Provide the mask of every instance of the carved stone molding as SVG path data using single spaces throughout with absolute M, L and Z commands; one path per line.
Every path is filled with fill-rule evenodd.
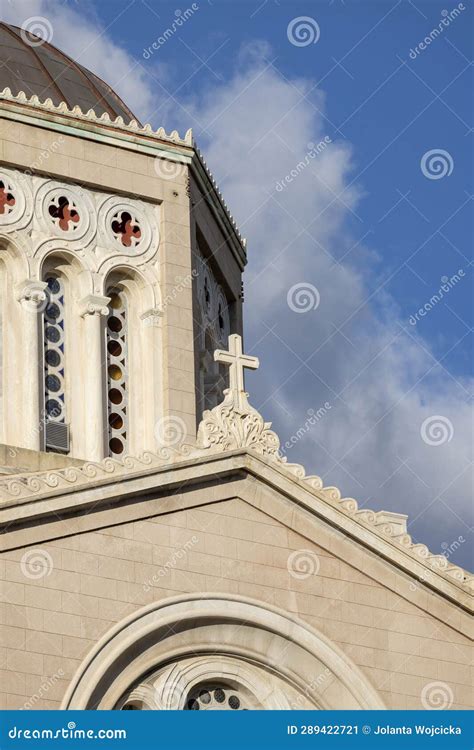
M 110 299 L 109 297 L 94 295 L 88 295 L 82 299 L 79 304 L 79 312 L 81 317 L 84 317 L 88 315 L 94 315 L 107 316 L 109 311 L 108 306 Z
M 149 327 L 160 327 L 163 316 L 163 312 L 158 308 L 152 308 L 146 311 L 139 317 L 143 322 L 144 326 Z
M 247 394 L 241 392 L 239 405 L 235 390 L 226 389 L 223 402 L 210 411 L 205 411 L 198 430 L 197 444 L 200 449 L 212 449 L 218 452 L 232 450 L 240 448 L 250 448 L 260 455 L 266 456 L 281 462 L 279 455 L 279 438 L 270 428 L 272 422 L 265 422 L 261 415 L 247 402 Z
M 29 309 L 30 305 L 36 312 L 41 307 L 46 300 L 46 293 L 47 283 L 28 279 L 16 286 L 15 293 L 16 299 L 21 303 L 26 303 Z

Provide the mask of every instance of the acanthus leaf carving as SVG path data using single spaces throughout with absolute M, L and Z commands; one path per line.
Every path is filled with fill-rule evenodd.
M 205 411 L 198 430 L 197 443 L 198 447 L 204 449 L 213 449 L 217 451 L 226 451 L 241 448 L 249 448 L 261 455 L 270 457 L 282 461 L 279 457 L 279 438 L 270 428 L 272 423 L 265 422 L 261 415 L 247 402 L 247 394 L 240 394 L 240 405 L 234 390 L 227 389 L 224 393 L 224 400 L 212 410 Z

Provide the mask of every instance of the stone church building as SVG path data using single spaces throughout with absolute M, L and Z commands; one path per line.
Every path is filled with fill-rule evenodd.
M 192 136 L 141 125 L 109 85 L 49 44 L 10 25 L 0 24 L 0 671 L 0 708 L 167 710 L 468 708 L 472 704 L 468 624 L 473 578 L 446 558 L 411 540 L 405 514 L 369 510 L 280 456 L 278 437 L 250 403 L 244 388 L 243 368 L 257 368 L 258 360 L 242 353 L 242 275 L 246 261 L 246 246 Z

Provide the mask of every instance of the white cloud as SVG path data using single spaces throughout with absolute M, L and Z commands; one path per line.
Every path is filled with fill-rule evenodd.
M 308 409 L 316 410 L 327 401 L 332 408 L 288 453 L 290 461 L 303 461 L 309 473 L 315 472 L 371 507 L 406 512 L 415 520 L 409 531 L 437 552 L 460 536 L 468 540 L 471 509 L 471 486 L 468 473 L 468 449 L 472 440 L 465 381 L 455 380 L 436 363 L 426 342 L 403 331 L 397 302 L 383 291 L 375 305 L 369 297 L 377 287 L 380 259 L 374 250 L 356 242 L 345 221 L 356 211 L 362 189 L 349 183 L 353 176 L 353 153 L 347 142 L 332 142 L 280 192 L 274 188 L 308 153 L 310 143 L 319 143 L 328 133 L 324 96 L 311 94 L 312 105 L 301 96 L 309 89 L 309 81 L 286 81 L 262 59 L 268 54 L 265 45 L 254 44 L 243 52 L 232 80 L 214 87 L 199 99 L 182 102 L 183 109 L 170 102 L 165 107 L 173 127 L 204 129 L 201 138 L 208 160 L 249 243 L 249 265 L 245 276 L 247 348 L 253 344 L 263 363 L 259 373 L 248 378 L 253 403 L 272 419 L 284 442 L 306 422 Z M 48 15 L 54 24 L 53 42 L 112 84 L 138 116 L 149 111 L 155 95 L 153 79 L 105 33 L 98 37 L 93 16 L 80 15 L 74 8 L 42 0 L 4 6 L 4 19 L 20 24 L 28 15 Z M 305 281 L 320 290 L 320 307 L 303 315 L 291 311 L 287 304 L 288 288 Z M 426 445 L 419 432 L 425 420 L 434 415 L 445 416 L 453 426 L 452 439 L 440 446 Z M 469 566 L 468 542 L 451 558 Z
M 353 152 L 345 140 L 331 143 L 280 192 L 274 187 L 304 159 L 310 143 L 318 143 L 329 133 L 322 94 L 312 104 L 301 96 L 310 84 L 285 80 L 262 60 L 255 59 L 224 86 L 213 88 L 205 99 L 193 104 L 197 122 L 203 123 L 210 136 L 204 135 L 206 157 L 249 242 L 249 264 L 245 279 L 247 348 L 254 344 L 263 364 L 258 374 L 248 376 L 253 401 L 267 417 L 272 417 L 283 441 L 289 440 L 306 421 L 308 408 L 316 410 L 328 400 L 332 408 L 287 454 L 290 461 L 303 461 L 308 471 L 322 473 L 327 483 L 335 484 L 370 507 L 408 513 L 415 521 L 409 529 L 414 537 L 442 553 L 442 543 L 469 536 L 471 489 L 468 455 L 471 437 L 468 383 L 453 378 L 435 361 L 429 347 L 401 317 L 396 300 L 382 289 L 376 304 L 369 299 L 377 287 L 381 259 L 375 251 L 358 244 L 347 228 L 347 218 L 356 212 L 362 194 L 357 186 L 346 187 L 353 178 Z M 301 315 L 288 309 L 287 292 L 297 282 L 306 282 L 320 290 L 319 308 Z M 449 419 L 455 431 L 450 441 L 440 445 L 426 445 L 419 432 L 425 419 L 438 414 Z M 458 549 L 458 560 L 469 566 L 469 543 Z M 340 264 L 334 260 L 348 254 Z

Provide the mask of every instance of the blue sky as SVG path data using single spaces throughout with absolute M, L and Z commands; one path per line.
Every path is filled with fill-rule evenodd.
M 471 277 L 472 189 L 472 4 L 401 0 L 293 2 L 201 0 L 191 15 L 154 54 L 143 54 L 180 15 L 175 3 L 152 0 L 53 3 L 48 0 L 26 0 L 7 9 L 7 19 L 20 23 L 35 13 L 49 18 L 54 30 L 53 43 L 75 56 L 113 85 L 142 120 L 184 132 L 190 125 L 248 241 L 249 264 L 245 276 L 246 349 L 261 358 L 261 369 L 246 379 L 252 402 L 273 423 L 283 442 L 290 441 L 288 461 L 299 461 L 363 505 L 409 513 L 411 536 L 466 567 L 472 567 L 471 428 L 469 417 L 472 381 L 472 281 Z M 309 145 L 327 137 L 329 145 L 280 192 L 274 187 L 308 154 Z M 298 47 L 289 40 L 288 24 L 300 17 L 307 17 L 318 41 Z M 291 291 L 298 283 L 317 291 L 318 302 L 305 312 L 293 309 Z M 423 156 L 440 149 L 444 177 L 421 167 Z M 457 273 L 443 298 L 418 320 L 410 318 Z M 425 49 L 410 53 L 444 20 L 447 24 Z M 316 424 L 307 424 L 308 412 L 330 404 Z M 448 25 L 445 12 L 462 7 Z M 193 4 L 180 4 L 181 14 Z

